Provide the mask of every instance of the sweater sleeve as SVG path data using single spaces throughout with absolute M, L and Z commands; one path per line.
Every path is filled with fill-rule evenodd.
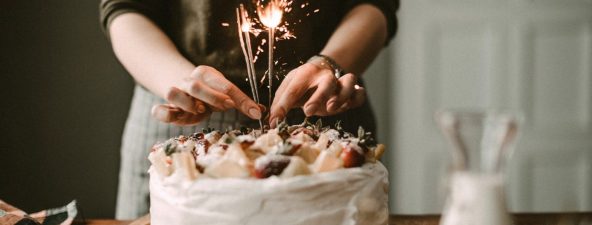
M 398 24 L 397 20 L 396 13 L 399 7 L 399 0 L 346 0 L 345 11 L 346 13 L 352 9 L 356 6 L 364 3 L 373 5 L 382 11 L 385 17 L 387 22 L 387 39 L 384 45 L 387 45 L 397 32 Z
M 142 14 L 152 21 L 162 29 L 165 27 L 166 14 L 168 13 L 168 8 L 166 2 L 169 0 L 101 0 L 99 7 L 100 20 L 101 26 L 106 35 L 109 36 L 109 27 L 112 21 L 118 16 L 125 13 L 132 12 Z

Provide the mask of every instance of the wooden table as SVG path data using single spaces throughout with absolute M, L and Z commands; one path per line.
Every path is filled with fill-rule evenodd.
M 592 212 L 580 213 L 519 213 L 513 214 L 514 220 L 514 225 L 592 225 Z M 389 225 L 438 225 L 440 215 L 391 215 Z
M 580 212 L 576 213 L 519 213 L 513 214 L 515 225 L 592 225 L 592 212 Z M 389 225 L 438 225 L 439 219 L 439 215 L 391 215 Z M 149 222 L 149 217 L 146 216 L 134 221 L 101 220 L 87 220 L 86 222 L 78 221 L 73 224 L 82 225 L 147 225 Z

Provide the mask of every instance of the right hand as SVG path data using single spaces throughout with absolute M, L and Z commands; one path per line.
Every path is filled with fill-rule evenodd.
M 167 93 L 165 98 L 171 104 L 165 105 L 157 105 L 152 108 L 152 115 L 156 118 L 164 122 L 180 125 L 192 125 L 200 122 L 212 113 L 212 111 L 224 111 L 230 109 L 235 108 L 252 119 L 260 119 L 262 115 L 260 107 L 237 87 L 225 78 L 223 74 L 211 67 L 207 66 L 198 66 L 192 71 L 191 75 L 183 80 L 179 87 L 171 87 Z

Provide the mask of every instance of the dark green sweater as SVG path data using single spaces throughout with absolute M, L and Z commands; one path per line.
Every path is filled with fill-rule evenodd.
M 240 1 L 236 0 L 114 0 L 102 0 L 100 7 L 101 22 L 105 30 L 116 16 L 126 12 L 138 12 L 148 17 L 166 32 L 184 56 L 197 65 L 207 65 L 215 67 L 230 77 L 238 76 L 244 78 L 245 67 L 237 33 L 235 11 Z M 379 7 L 387 18 L 389 39 L 394 35 L 396 28 L 395 12 L 399 2 L 392 0 L 306 0 L 310 4 L 304 8 L 299 7 L 304 1 L 295 0 L 293 4 L 293 10 L 285 15 L 284 20 L 291 24 L 288 29 L 292 29 L 297 38 L 278 42 L 276 52 L 279 68 L 279 75 L 296 67 L 313 55 L 321 51 L 330 36 L 346 12 L 354 6 L 361 3 L 370 3 Z M 258 66 L 262 68 L 267 64 L 267 59 L 263 54 L 257 62 Z M 264 33 L 251 42 L 255 45 L 261 43 L 261 39 L 267 37 Z M 226 22 L 231 26 L 221 26 Z M 319 9 L 318 13 L 314 13 L 315 9 Z
M 196 65 L 207 65 L 216 68 L 246 93 L 251 93 L 248 84 L 243 55 L 240 48 L 237 30 L 235 10 L 241 2 L 251 2 L 236 0 L 102 0 L 100 6 L 100 13 L 101 23 L 105 31 L 114 18 L 126 12 L 136 12 L 144 15 L 160 27 L 173 41 L 181 53 Z M 275 69 L 277 77 L 282 79 L 286 73 L 300 65 L 312 56 L 320 52 L 346 13 L 355 6 L 364 3 L 373 4 L 381 10 L 387 19 L 388 27 L 388 37 L 386 45 L 396 32 L 397 24 L 395 13 L 399 4 L 398 0 L 308 0 L 304 1 L 294 0 L 292 12 L 284 14 L 283 21 L 289 23 L 289 28 L 297 38 L 276 42 L 275 58 L 278 62 Z M 258 78 L 263 77 L 267 64 L 267 53 L 263 52 L 258 58 L 256 65 Z M 257 37 L 252 39 L 253 46 L 258 46 L 263 39 L 267 39 L 266 33 L 262 33 Z M 267 100 L 266 95 L 260 95 L 262 103 L 266 104 Z M 253 3 L 247 4 L 250 13 L 254 11 Z M 364 126 L 372 130 L 373 124 Z M 303 3 L 308 3 L 307 7 L 301 8 Z M 262 49 L 267 50 L 267 46 L 263 44 Z M 367 119 L 372 120 L 372 115 L 368 115 Z M 367 107 L 367 112 L 371 114 L 371 110 Z M 222 26 L 225 22 L 230 26 Z M 251 17 L 257 16 L 251 13 Z

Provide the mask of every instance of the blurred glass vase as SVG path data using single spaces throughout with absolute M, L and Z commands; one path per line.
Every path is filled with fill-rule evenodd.
M 442 110 L 435 114 L 436 121 L 445 137 L 451 145 L 450 151 L 452 156 L 451 171 L 449 182 L 449 190 L 440 225 L 509 225 L 513 223 L 507 211 L 504 189 L 504 170 L 506 161 L 510 158 L 517 135 L 520 119 L 515 113 L 455 111 Z

